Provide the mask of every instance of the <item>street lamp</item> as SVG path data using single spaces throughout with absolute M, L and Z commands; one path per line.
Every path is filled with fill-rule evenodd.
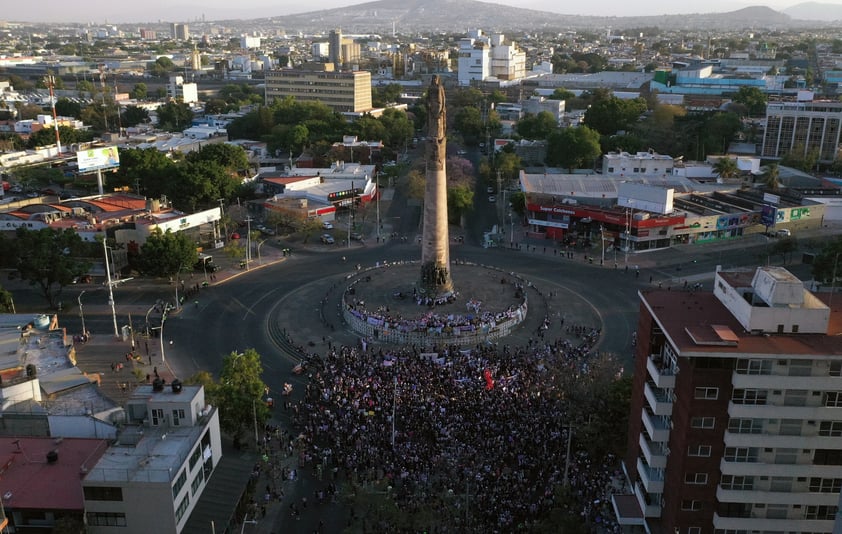
M 87 334 L 84 317 L 82 304 L 81 299 L 82 295 L 87 291 L 83 289 L 78 296 L 77 299 L 81 321 L 82 327 L 82 334 L 83 336 Z
M 113 284 L 111 278 L 108 254 L 108 250 L 109 248 L 106 243 L 105 236 L 103 239 L 103 245 L 105 257 L 105 264 L 107 277 L 107 281 L 109 293 L 109 304 L 111 308 L 113 321 L 114 333 L 115 337 L 119 338 L 119 334 L 116 317 L 116 313 L 113 292 Z M 113 250 L 112 255 L 113 257 Z
M 508 214 L 511 229 L 510 238 L 510 246 L 513 246 L 514 240 L 514 234 L 513 217 L 511 211 Z
M 262 264 L 260 249 L 261 247 L 268 239 L 262 239 L 258 244 L 256 248 L 257 250 L 258 260 L 258 264 Z

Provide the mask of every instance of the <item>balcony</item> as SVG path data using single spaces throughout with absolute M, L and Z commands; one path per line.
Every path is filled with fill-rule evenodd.
M 656 493 L 663 493 L 664 485 L 664 480 L 663 471 L 658 469 L 652 468 L 645 464 L 643 458 L 638 458 L 637 466 L 637 470 L 643 485 L 647 493 L 651 494 Z
M 650 355 L 647 361 L 647 369 L 650 377 L 658 388 L 674 388 L 675 386 L 676 377 L 671 368 L 661 365 L 655 360 L 661 360 L 660 355 Z
M 662 390 L 654 388 L 647 380 L 644 390 L 644 394 L 651 409 L 655 415 L 660 415 L 671 416 L 673 405 L 671 396 Z
M 839 377 L 821 376 L 800 376 L 778 375 L 749 375 L 736 372 L 732 374 L 732 384 L 734 388 L 752 388 L 770 390 L 824 390 L 833 391 L 839 388 L 840 381 Z
M 646 500 L 647 498 L 647 494 L 639 482 L 637 482 L 634 487 L 634 492 L 645 518 L 659 518 L 661 515 L 660 498 L 659 494 L 653 497 L 650 496 L 650 500 L 657 498 L 658 502 L 647 504 Z
M 780 448 L 809 449 L 834 449 L 838 447 L 839 442 L 839 438 L 811 435 L 796 435 L 764 434 L 735 433 L 727 431 L 724 434 L 724 442 L 726 446 L 733 447 L 749 447 Z
M 833 532 L 834 524 L 833 520 L 778 519 L 772 519 L 756 517 L 745 518 L 729 517 L 720 516 L 718 513 L 714 513 L 713 525 L 715 530 L 723 529 L 753 531 L 775 531 L 782 532 L 786 531 L 807 532 Z
M 774 491 L 744 490 L 726 490 L 718 486 L 716 495 L 719 502 L 754 503 L 792 505 L 814 505 L 837 506 L 839 499 L 839 493 L 831 493 L 796 492 Z
M 729 402 L 728 411 L 729 418 L 738 418 L 777 419 L 829 420 L 833 420 L 841 413 L 839 408 L 832 408 L 821 406 L 788 406 L 768 404 L 763 405 L 743 404 Z
M 665 469 L 667 461 L 666 447 L 661 444 L 650 442 L 642 433 L 639 438 L 639 444 L 644 457 L 649 465 L 654 468 Z
M 759 462 L 729 462 L 722 459 L 720 463 L 720 470 L 722 474 L 741 476 L 749 476 L 788 477 L 792 478 L 805 477 L 842 478 L 842 466 L 802 464 L 775 464 Z
M 663 421 L 660 417 L 651 415 L 645 406 L 642 410 L 642 421 L 644 426 L 652 441 L 656 442 L 667 443 L 669 439 L 670 428 L 667 423 Z

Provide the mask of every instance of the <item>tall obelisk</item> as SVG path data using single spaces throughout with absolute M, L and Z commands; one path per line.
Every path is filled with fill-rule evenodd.
M 439 76 L 434 76 L 428 91 L 427 106 L 426 176 L 423 216 L 423 222 L 420 288 L 425 295 L 436 297 L 448 295 L 453 292 L 453 287 L 449 259 L 449 240 L 447 210 L 446 167 L 446 125 L 445 92 Z

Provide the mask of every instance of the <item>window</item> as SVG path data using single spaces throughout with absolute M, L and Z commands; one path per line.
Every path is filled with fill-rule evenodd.
M 813 465 L 842 465 L 842 450 L 834 449 L 816 449 L 813 456 Z
M 842 392 L 826 392 L 825 397 L 824 406 L 829 407 L 842 407 Z
M 720 484 L 723 489 L 728 490 L 752 490 L 754 487 L 753 483 L 755 478 L 751 476 L 722 475 L 722 478 Z
M 842 479 L 836 478 L 825 478 L 813 477 L 810 478 L 809 489 L 810 492 L 827 493 L 839 493 L 842 489 Z
M 182 518 L 187 510 L 188 509 L 190 500 L 189 499 L 190 495 L 187 492 L 184 497 L 178 506 L 175 512 L 176 523 L 179 523 Z
M 163 409 L 151 409 L 151 424 L 154 426 L 158 426 L 162 421 L 164 417 Z
M 837 377 L 842 376 L 842 361 L 833 361 L 829 363 L 828 376 L 835 376 Z
M 184 409 L 172 409 L 172 426 L 180 426 L 180 420 L 185 419 L 185 413 Z
M 807 506 L 805 514 L 805 519 L 812 520 L 834 520 L 837 512 L 838 506 Z
M 703 485 L 707 484 L 708 480 L 708 473 L 685 473 L 685 484 L 699 485 Z
M 842 421 L 821 421 L 820 426 L 818 434 L 821 436 L 839 437 L 842 436 Z
M 736 418 L 729 421 L 728 431 L 733 433 L 750 434 L 761 434 L 763 429 L 763 424 L 762 420 L 750 419 L 744 419 Z
M 796 436 L 801 435 L 803 421 L 799 419 L 782 419 L 780 423 L 780 427 L 779 434 L 782 435 Z
M 121 487 L 96 486 L 84 486 L 83 489 L 85 500 L 96 501 L 122 501 L 123 499 Z
M 768 392 L 766 390 L 748 389 L 734 389 L 732 397 L 732 401 L 736 404 L 762 405 L 766 405 L 767 396 Z
M 712 449 L 710 445 L 698 445 L 694 446 L 690 446 L 688 449 L 688 456 L 695 457 L 710 457 Z
M 718 398 L 718 394 L 719 388 L 713 387 L 695 387 L 694 397 L 695 399 L 706 400 L 715 400 Z
M 698 511 L 702 509 L 702 505 L 701 501 L 693 500 L 681 500 L 681 511 Z
M 173 487 L 173 497 L 175 498 L 180 492 L 182 488 L 185 484 L 187 479 L 187 475 L 186 470 L 182 469 Z
M 735 462 L 756 462 L 758 457 L 758 449 L 751 447 L 726 447 L 723 457 L 726 461 Z
M 193 494 L 195 496 L 200 486 L 204 479 L 204 472 L 201 470 L 199 470 L 191 483 L 191 491 Z
M 691 427 L 698 429 L 713 429 L 715 425 L 715 417 L 693 417 L 691 420 Z
M 121 513 L 95 512 L 86 512 L 87 525 L 92 526 L 112 526 L 123 527 L 127 526 L 125 514 Z
M 758 375 L 767 375 L 771 374 L 772 362 L 771 360 L 741 359 L 736 362 L 735 372 L 739 374 Z
M 200 460 L 201 456 L 201 446 L 197 446 L 194 450 L 189 459 L 189 470 L 192 471 L 195 467 L 196 463 Z
M 687 533 L 690 534 L 701 534 L 701 527 L 688 527 L 688 529 Z

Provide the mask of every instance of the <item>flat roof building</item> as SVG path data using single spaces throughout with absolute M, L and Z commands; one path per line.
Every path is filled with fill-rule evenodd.
M 371 74 L 366 71 L 333 71 L 329 64 L 321 64 L 322 70 L 293 69 L 270 70 L 265 73 L 266 102 L 293 96 L 297 101 L 308 102 L 320 102 L 339 112 L 364 112 L 372 109 L 371 90 Z

